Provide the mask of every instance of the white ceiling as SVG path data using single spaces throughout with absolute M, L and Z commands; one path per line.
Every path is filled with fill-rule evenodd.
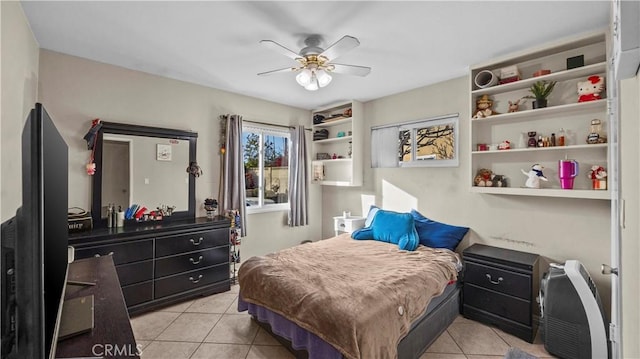
M 277 2 L 265 1 L 155 2 L 69 1 L 23 1 L 22 5 L 38 42 L 42 48 L 293 106 L 310 109 L 345 100 L 367 101 L 465 75 L 470 65 L 498 56 L 560 38 L 608 26 L 610 6 L 609 1 L 409 1 L 367 1 L 347 2 L 329 1 Z M 315 92 L 306 91 L 296 83 L 293 72 L 260 77 L 256 73 L 297 65 L 294 61 L 258 43 L 263 39 L 273 40 L 297 52 L 308 34 L 320 34 L 325 40 L 325 48 L 346 34 L 359 38 L 361 45 L 338 58 L 338 63 L 368 66 L 373 69 L 366 78 L 336 74 L 328 86 Z

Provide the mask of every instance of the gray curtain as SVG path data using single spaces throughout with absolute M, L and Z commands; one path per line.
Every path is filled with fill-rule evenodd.
M 241 236 L 246 236 L 246 201 L 244 177 L 244 167 L 242 141 L 242 117 L 239 115 L 224 115 L 222 119 L 226 121 L 226 140 L 225 144 L 226 154 L 224 158 L 223 177 L 223 200 L 221 204 L 223 211 L 234 210 L 238 210 L 240 216 L 241 226 Z
M 291 131 L 291 149 L 289 163 L 289 196 L 290 208 L 288 222 L 291 227 L 308 225 L 308 186 L 309 182 L 308 173 L 308 166 L 305 130 L 304 126 L 299 126 Z

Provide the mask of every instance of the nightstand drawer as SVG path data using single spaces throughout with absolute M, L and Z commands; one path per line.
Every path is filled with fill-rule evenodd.
M 463 291 L 464 303 L 467 305 L 478 308 L 511 320 L 527 325 L 531 325 L 532 320 L 531 313 L 531 302 L 517 298 L 511 297 L 503 294 L 465 283 Z
M 512 271 L 508 271 L 493 267 L 475 263 L 468 261 L 465 265 L 465 273 L 464 278 L 465 282 L 469 283 L 495 291 L 518 297 L 526 300 L 530 300 L 532 287 L 531 276 L 517 273 Z

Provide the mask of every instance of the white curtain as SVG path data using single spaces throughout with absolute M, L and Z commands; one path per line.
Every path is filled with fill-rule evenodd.
M 288 222 L 291 227 L 308 225 L 308 187 L 309 181 L 307 153 L 305 131 L 304 126 L 299 126 L 291 131 L 291 147 L 289 163 L 289 198 L 290 208 Z
M 375 128 L 371 130 L 371 164 L 372 168 L 379 168 L 398 167 L 399 159 L 398 160 L 399 132 L 399 126 L 390 126 L 388 127 Z
M 244 167 L 242 141 L 242 117 L 238 115 L 224 115 L 222 120 L 226 121 L 226 139 L 225 146 L 226 152 L 224 160 L 223 173 L 223 189 L 221 206 L 224 213 L 230 210 L 237 210 L 240 216 L 241 236 L 246 236 L 246 199 L 244 177 Z

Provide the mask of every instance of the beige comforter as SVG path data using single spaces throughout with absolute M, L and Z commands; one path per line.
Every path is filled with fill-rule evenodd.
M 297 246 L 263 256 L 250 258 L 241 265 L 239 272 L 240 296 L 247 302 L 260 305 L 280 314 L 318 336 L 335 347 L 347 358 L 397 358 L 397 344 L 408 332 L 412 322 L 423 313 L 432 297 L 442 294 L 448 282 L 457 278 L 456 263 L 458 259 L 456 254 L 447 250 L 437 250 L 422 246 L 412 252 L 398 250 L 397 245 L 369 240 L 353 240 L 347 233 L 333 238 Z

